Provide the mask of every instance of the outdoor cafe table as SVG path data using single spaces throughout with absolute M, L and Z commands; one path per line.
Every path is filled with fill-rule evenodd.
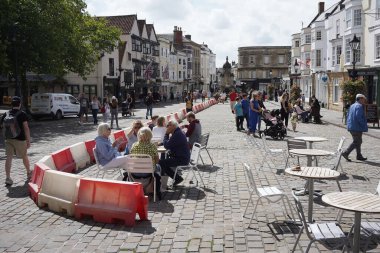
M 327 141 L 328 139 L 321 137 L 316 137 L 304 136 L 300 136 L 298 137 L 294 137 L 294 139 L 299 140 L 303 140 L 309 143 L 309 149 L 312 149 L 313 148 L 312 144 L 315 142 L 320 142 Z
M 285 171 L 287 174 L 304 178 L 308 180 L 309 193 L 308 212 L 308 220 L 311 224 L 313 221 L 312 213 L 313 211 L 313 205 L 314 183 L 314 179 L 334 179 L 338 178 L 340 175 L 339 171 L 332 170 L 328 168 L 316 167 L 300 167 L 302 168 L 298 171 L 292 170 L 292 168 L 287 168 Z
M 356 192 L 351 191 L 347 192 L 336 192 L 325 194 L 322 198 L 323 202 L 329 205 L 343 210 L 355 212 L 354 225 L 353 252 L 358 253 L 360 248 L 360 240 L 361 218 L 361 213 L 380 213 L 380 197 L 376 195 L 368 193 Z
M 328 156 L 333 154 L 333 153 L 328 151 L 317 149 L 293 149 L 289 150 L 289 154 L 290 153 L 297 156 L 307 156 L 307 167 L 311 167 L 312 165 L 312 157 L 323 156 Z

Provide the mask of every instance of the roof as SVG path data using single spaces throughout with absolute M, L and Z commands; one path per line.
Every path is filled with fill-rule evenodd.
M 137 21 L 139 32 L 140 37 L 141 37 L 144 29 L 144 27 L 146 23 L 146 21 L 144 20 L 137 20 Z
M 329 16 L 335 12 L 338 8 L 345 0 L 340 0 L 340 1 L 334 4 L 322 13 L 318 14 L 320 13 L 317 14 L 307 27 L 311 27 L 311 25 L 315 22 L 317 22 L 325 20 Z
M 137 20 L 137 15 L 124 15 L 120 16 L 106 16 L 104 17 L 110 26 L 111 25 L 117 27 L 121 30 L 123 34 L 130 34 L 135 20 Z
M 157 41 L 157 36 L 155 32 L 154 25 L 152 24 L 146 24 L 147 31 L 148 35 L 148 38 L 151 38 L 151 36 L 154 36 Z

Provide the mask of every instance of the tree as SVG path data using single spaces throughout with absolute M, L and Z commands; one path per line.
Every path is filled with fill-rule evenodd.
M 3 74 L 19 78 L 22 85 L 23 97 L 27 100 L 26 79 L 26 72 L 33 72 L 39 74 L 51 74 L 60 77 L 69 71 L 77 73 L 84 78 L 91 72 L 103 53 L 112 51 L 117 44 L 120 34 L 120 30 L 114 27 L 109 27 L 104 19 L 92 17 L 86 10 L 86 3 L 82 0 L 2 0 L 0 6 L 0 46 L 0 66 L 0 70 Z M 1 55 L 5 56 L 3 61 Z
M 290 99 L 289 99 L 292 104 L 296 102 L 301 96 L 301 91 L 300 87 L 299 87 L 295 84 L 293 84 L 290 91 Z
M 365 85 L 364 81 L 360 80 L 354 80 L 356 81 L 351 80 L 347 80 L 347 81 L 341 83 L 340 86 L 342 90 L 342 97 L 344 104 L 348 104 L 350 105 L 354 103 L 355 101 L 356 94 L 363 93 L 364 93 L 365 89 Z

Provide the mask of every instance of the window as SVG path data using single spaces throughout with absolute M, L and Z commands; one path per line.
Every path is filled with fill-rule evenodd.
M 280 64 L 284 64 L 285 56 L 283 55 L 279 55 L 278 58 L 278 63 Z
M 264 64 L 266 64 L 266 65 L 270 63 L 270 60 L 268 55 L 265 55 L 264 58 Z
M 255 64 L 255 57 L 254 56 L 250 56 L 250 62 L 251 64 Z
M 352 25 L 352 15 L 351 10 L 347 10 L 346 13 L 346 28 L 350 28 Z
M 114 60 L 113 58 L 109 58 L 109 70 L 108 75 L 110 76 L 114 76 L 115 72 L 114 74 Z
M 340 20 L 338 20 L 340 19 L 336 20 L 336 38 L 339 38 L 340 34 Z
M 136 40 L 136 50 L 134 51 L 142 52 L 142 48 L 141 41 L 137 39 Z
M 340 64 L 340 60 L 342 52 L 342 46 L 338 45 L 336 48 L 336 63 L 337 65 Z
M 131 53 L 128 52 L 128 60 L 131 61 L 132 61 L 132 58 Z
M 360 57 L 361 53 L 361 43 L 359 43 L 358 49 L 354 51 L 354 55 L 353 58 L 356 63 L 361 61 Z M 359 37 L 357 37 L 359 40 L 360 42 L 361 38 Z
M 336 48 L 334 47 L 332 47 L 332 64 L 330 65 L 335 66 L 336 54 L 336 50 L 335 52 Z
M 179 58 L 179 60 L 178 64 L 183 64 L 181 62 L 181 58 Z
M 351 39 L 349 38 L 350 39 L 346 39 L 345 50 L 345 59 L 346 63 L 350 63 L 351 61 L 351 50 L 350 45 L 349 43 Z
M 361 10 L 359 9 L 355 10 L 354 9 L 353 16 L 353 21 L 354 21 L 353 25 L 356 26 L 361 26 Z
M 251 78 L 254 78 L 252 79 L 256 78 L 256 70 L 253 70 L 251 73 Z
M 297 40 L 295 42 L 295 47 L 298 48 L 300 46 L 300 42 L 301 41 Z
M 164 50 L 165 49 L 161 48 L 161 56 L 164 56 Z
M 380 0 L 376 0 L 376 19 L 380 19 Z
M 375 45 L 376 59 L 380 59 L 380 34 L 377 34 L 375 37 Z
M 310 53 L 305 53 L 304 55 L 305 59 L 304 57 L 307 67 L 308 68 L 310 68 L 311 59 L 310 58 Z
M 333 103 L 338 103 L 340 99 L 341 95 L 341 90 L 339 86 L 339 83 L 342 81 L 339 79 L 334 79 L 333 82 Z
M 136 46 L 136 39 L 134 38 L 132 38 L 132 51 L 137 51 Z
M 321 31 L 317 31 L 316 34 L 316 40 L 321 40 L 322 38 L 322 36 Z
M 316 67 L 321 67 L 321 50 L 316 50 Z
M 305 42 L 306 44 L 310 44 L 311 42 L 311 36 L 312 35 L 309 34 L 305 35 Z
M 180 70 L 178 73 L 178 77 L 181 78 L 182 74 L 182 72 Z

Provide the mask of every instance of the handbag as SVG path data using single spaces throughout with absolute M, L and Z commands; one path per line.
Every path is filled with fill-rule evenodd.
M 100 111 L 101 113 L 105 113 L 106 111 L 104 106 L 102 107 L 101 107 Z

